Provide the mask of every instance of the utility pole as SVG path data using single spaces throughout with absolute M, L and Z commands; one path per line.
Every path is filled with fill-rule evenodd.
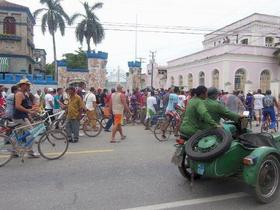
M 150 51 L 151 55 L 151 59 L 152 57 L 151 62 L 151 66 L 152 64 L 151 69 L 151 88 L 153 88 L 153 74 L 154 70 L 155 56 L 156 51 Z
M 138 46 L 137 47 L 138 43 L 138 16 L 136 13 L 136 18 L 135 33 L 135 62 L 137 58 L 137 52 L 138 48 L 137 50 Z
M 118 66 L 117 75 L 117 84 L 120 84 L 120 66 Z

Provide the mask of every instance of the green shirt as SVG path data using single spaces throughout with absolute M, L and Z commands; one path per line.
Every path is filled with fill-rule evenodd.
M 234 121 L 238 121 L 239 117 L 239 115 L 229 110 L 222 104 L 219 101 L 212 99 L 209 98 L 204 101 L 205 106 L 208 111 L 208 112 L 213 120 L 218 124 L 220 123 L 221 118 L 225 119 L 229 119 Z M 210 128 L 210 126 L 208 125 L 206 125 L 205 129 Z
M 190 101 L 188 105 L 181 125 L 180 130 L 184 135 L 191 136 L 197 132 L 197 131 L 202 130 L 207 127 L 208 128 L 215 127 L 219 124 L 213 120 L 205 106 L 205 101 L 200 98 L 196 97 L 195 97 L 190 100 Z

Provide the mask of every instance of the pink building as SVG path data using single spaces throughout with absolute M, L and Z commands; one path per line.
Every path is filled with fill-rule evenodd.
M 279 62 L 273 54 L 277 49 L 276 47 L 280 41 L 280 17 L 255 13 L 245 18 L 206 35 L 203 44 L 204 50 L 199 52 L 176 59 L 168 62 L 167 73 L 167 87 L 174 85 L 180 86 L 189 89 L 200 85 L 204 85 L 208 87 L 214 86 L 224 90 L 231 91 L 234 89 L 240 89 L 246 91 L 260 88 L 264 91 L 270 88 L 276 96 L 280 91 L 279 84 L 280 76 Z

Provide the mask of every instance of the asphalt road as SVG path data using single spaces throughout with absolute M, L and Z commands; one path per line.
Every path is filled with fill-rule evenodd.
M 157 142 L 150 131 L 146 131 L 140 126 L 125 126 L 127 139 L 118 144 L 109 144 L 110 134 L 106 132 L 95 138 L 81 137 L 79 144 L 70 144 L 69 153 L 59 160 L 49 161 L 42 159 L 28 159 L 22 164 L 19 159 L 14 159 L 5 166 L 0 169 L 0 210 L 102 210 L 117 210 L 124 209 L 129 210 L 168 209 L 183 210 L 189 209 L 202 210 L 213 209 L 217 210 L 232 209 L 236 210 L 243 209 L 263 209 L 278 210 L 280 205 L 280 196 L 273 203 L 266 205 L 257 204 L 249 189 L 239 178 L 215 179 L 202 179 L 195 182 L 192 189 L 187 180 L 182 177 L 176 167 L 170 161 L 174 151 L 174 138 L 164 143 Z

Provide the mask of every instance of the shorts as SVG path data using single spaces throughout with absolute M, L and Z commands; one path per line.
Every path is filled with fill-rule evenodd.
M 260 119 L 262 115 L 262 109 L 256 109 L 254 110 L 256 118 Z
M 122 117 L 123 119 L 122 114 L 115 114 L 114 117 L 114 124 L 117 125 L 121 125 L 122 121 Z

